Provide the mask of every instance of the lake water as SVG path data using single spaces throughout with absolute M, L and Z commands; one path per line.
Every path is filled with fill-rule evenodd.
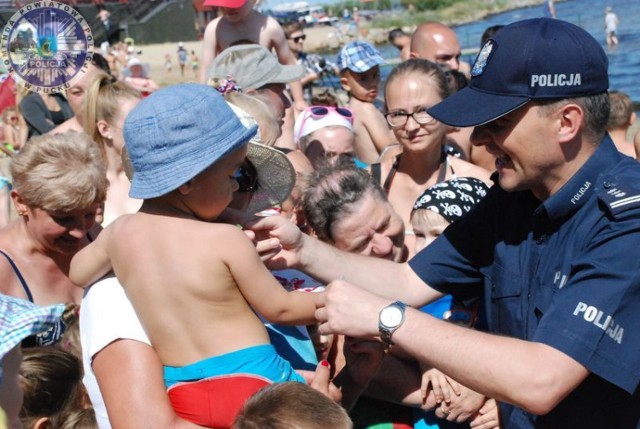
M 575 24 L 585 29 L 601 43 L 608 55 L 609 62 L 610 89 L 625 91 L 636 103 L 640 103 L 640 0 L 569 0 L 555 3 L 557 17 Z M 500 24 L 506 25 L 519 20 L 544 16 L 544 5 L 514 10 L 494 15 L 485 19 L 454 28 L 463 49 L 472 48 L 479 48 L 481 36 L 487 27 Z M 604 28 L 604 8 L 610 5 L 619 18 L 618 36 L 620 43 L 617 47 L 610 49 L 606 47 Z M 397 59 L 398 51 L 391 45 L 377 46 L 383 57 L 389 59 Z M 382 67 L 382 75 L 384 81 L 392 67 Z M 467 56 L 464 60 L 472 64 L 476 56 Z M 335 61 L 335 55 L 327 56 L 331 61 Z

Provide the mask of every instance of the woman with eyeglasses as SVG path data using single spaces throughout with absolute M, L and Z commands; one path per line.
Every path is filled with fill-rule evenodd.
M 372 174 L 378 179 L 385 191 L 391 204 L 402 218 L 406 227 L 405 242 L 413 256 L 415 237 L 409 220 L 413 205 L 422 192 L 430 186 L 455 177 L 475 177 L 490 185 L 490 172 L 454 156 L 448 155 L 444 148 L 447 142 L 447 127 L 427 114 L 427 109 L 440 102 L 450 94 L 445 75 L 438 65 L 427 60 L 419 59 L 411 59 L 400 64 L 390 73 L 385 85 L 386 120 L 402 148 L 402 152 L 391 159 L 385 159 L 380 163 L 371 167 Z

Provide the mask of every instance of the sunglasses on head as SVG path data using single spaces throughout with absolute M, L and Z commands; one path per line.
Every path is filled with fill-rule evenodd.
M 299 36 L 291 37 L 290 39 L 294 41 L 294 43 L 299 43 L 302 39 L 302 41 L 306 40 L 306 35 L 303 35 Z
M 331 111 L 335 112 L 349 121 L 353 126 L 354 120 L 354 115 L 351 109 L 344 107 L 322 106 L 311 106 L 303 112 L 303 117 L 299 131 L 301 133 L 303 132 L 305 124 L 308 118 L 312 118 L 316 120 L 320 119 L 330 114 Z M 302 136 L 297 136 L 298 141 Z
M 234 178 L 235 178 L 239 186 L 238 192 L 251 192 L 255 191 L 258 187 L 258 178 L 257 171 L 254 165 L 247 159 L 245 159 L 242 165 L 238 168 L 234 174 Z

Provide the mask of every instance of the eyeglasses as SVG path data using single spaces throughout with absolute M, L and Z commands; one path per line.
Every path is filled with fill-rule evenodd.
M 387 122 L 391 127 L 396 128 L 404 126 L 407 122 L 409 117 L 412 117 L 418 124 L 423 125 L 429 125 L 435 123 L 437 120 L 427 113 L 427 107 L 423 107 L 411 113 L 400 111 L 389 112 L 384 115 Z
M 306 40 L 306 35 L 302 34 L 304 35 L 292 37 L 289 39 L 294 41 L 294 43 L 299 43 L 302 39 L 302 41 Z
M 299 130 L 299 134 L 303 134 L 305 124 L 309 117 L 315 120 L 320 119 L 330 114 L 332 111 L 345 118 L 353 125 L 354 121 L 354 115 L 352 110 L 348 108 L 344 107 L 322 106 L 311 106 L 303 111 L 303 116 Z M 298 135 L 296 138 L 297 142 L 302 136 Z
M 238 183 L 239 187 L 238 192 L 251 192 L 255 191 L 258 187 L 258 176 L 257 171 L 254 165 L 247 159 L 245 159 L 242 165 L 238 168 L 234 174 L 234 177 Z

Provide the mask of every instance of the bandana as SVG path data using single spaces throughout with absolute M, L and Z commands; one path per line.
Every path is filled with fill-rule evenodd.
M 486 194 L 489 188 L 485 183 L 478 179 L 470 177 L 463 177 L 453 179 L 439 183 L 425 190 L 414 204 L 413 211 L 421 209 L 431 210 L 439 214 L 443 217 L 450 223 L 454 222 L 470 211 Z

